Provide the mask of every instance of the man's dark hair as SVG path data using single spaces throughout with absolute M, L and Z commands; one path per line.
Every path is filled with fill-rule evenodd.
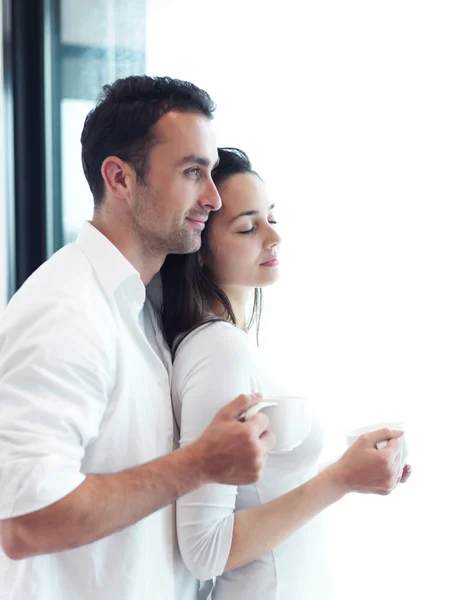
M 95 208 L 99 206 L 104 197 L 104 183 L 101 171 L 102 162 L 109 156 L 116 156 L 132 165 L 140 181 L 145 182 L 148 153 L 154 141 L 152 129 L 162 116 L 170 111 L 191 112 L 202 114 L 211 119 L 216 107 L 207 92 L 188 82 L 166 77 L 152 77 L 143 75 L 126 77 L 104 86 L 95 106 L 87 115 L 81 137 L 82 151 L 82 162 L 84 173 L 93 195 Z

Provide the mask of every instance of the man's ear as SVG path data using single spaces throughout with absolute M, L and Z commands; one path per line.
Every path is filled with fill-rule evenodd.
M 102 162 L 101 172 L 107 189 L 114 196 L 121 199 L 128 199 L 132 194 L 134 184 L 135 186 L 136 175 L 133 168 L 127 163 L 115 156 L 109 156 Z

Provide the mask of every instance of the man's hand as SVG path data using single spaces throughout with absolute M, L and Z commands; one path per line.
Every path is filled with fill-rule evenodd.
M 241 418 L 246 411 L 261 400 L 261 395 L 242 395 L 221 409 L 199 439 L 190 446 L 201 466 L 204 470 L 207 483 L 219 483 L 233 485 L 242 485 L 256 482 L 260 477 L 266 461 L 268 451 L 273 448 L 275 440 L 274 435 L 269 429 L 269 420 L 266 415 L 259 413 L 245 423 Z
M 261 474 L 268 450 L 273 446 L 274 436 L 268 429 L 268 418 L 260 413 L 245 423 L 238 421 L 242 414 L 260 400 L 260 396 L 241 396 L 221 410 L 198 440 L 169 454 L 142 465 L 111 474 L 89 474 L 83 483 L 68 495 L 51 505 L 29 514 L 0 521 L 0 543 L 5 553 L 12 559 L 21 559 L 37 555 L 63 551 L 91 543 L 131 525 L 173 502 L 181 496 L 207 483 L 244 484 L 257 481 Z

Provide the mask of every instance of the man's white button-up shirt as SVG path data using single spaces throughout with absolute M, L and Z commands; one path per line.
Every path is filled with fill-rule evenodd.
M 23 515 L 53 504 L 77 488 L 89 473 L 113 473 L 141 464 L 173 451 L 173 425 L 170 398 L 170 359 L 149 302 L 145 303 L 145 289 L 138 273 L 112 243 L 90 224 L 86 223 L 75 243 L 67 245 L 37 270 L 14 296 L 0 320 L 0 520 Z M 0 600 L 165 600 L 193 597 L 195 584 L 180 565 L 173 524 L 173 507 L 169 506 L 147 517 L 131 527 L 83 547 L 15 562 L 0 552 Z M 183 592 L 176 593 L 176 577 L 184 584 Z

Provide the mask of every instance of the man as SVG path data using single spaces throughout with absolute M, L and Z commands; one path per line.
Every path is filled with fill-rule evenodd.
M 224 408 L 198 441 L 174 452 L 168 357 L 150 302 L 145 303 L 145 289 L 170 253 L 190 253 L 200 248 L 200 235 L 210 211 L 219 209 L 221 202 L 210 175 L 218 157 L 211 119 L 215 107 L 207 94 L 188 82 L 143 76 L 124 79 L 105 87 L 102 98 L 86 119 L 81 139 L 83 167 L 94 198 L 94 218 L 84 226 L 77 241 L 60 250 L 30 277 L 10 302 L 0 323 L 0 538 L 4 554 L 0 555 L 1 590 L 9 600 L 126 600 L 195 598 L 197 584 L 180 563 L 173 527 L 173 502 L 181 495 L 207 483 L 243 484 L 257 481 L 273 441 L 266 417 L 260 414 L 244 424 L 239 417 L 259 399 L 243 395 Z

